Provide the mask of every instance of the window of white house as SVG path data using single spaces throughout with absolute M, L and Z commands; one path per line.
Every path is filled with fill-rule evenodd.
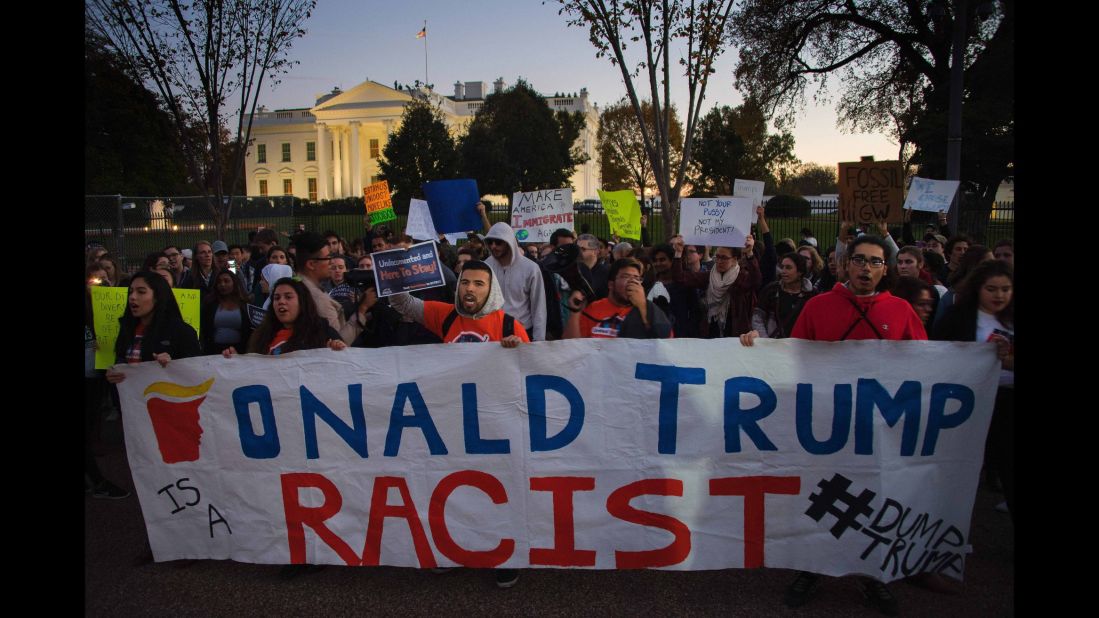
M 267 159 L 266 144 L 257 144 L 257 163 L 266 163 Z
M 282 162 L 291 162 L 291 147 L 290 143 L 281 143 L 282 157 Z

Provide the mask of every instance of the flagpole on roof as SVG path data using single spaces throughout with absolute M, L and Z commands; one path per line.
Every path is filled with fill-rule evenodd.
M 427 43 L 426 24 L 427 20 L 425 18 L 423 29 L 422 31 L 424 35 L 423 37 L 424 41 L 425 61 L 425 79 L 424 81 L 426 89 L 428 82 L 428 54 Z

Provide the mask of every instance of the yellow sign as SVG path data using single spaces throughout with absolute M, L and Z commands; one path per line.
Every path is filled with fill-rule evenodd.
M 641 239 L 641 209 L 635 194 L 630 190 L 626 190 L 611 192 L 605 192 L 599 189 L 598 193 L 604 209 L 609 221 L 612 234 L 617 234 L 622 237 L 633 239 Z
M 126 308 L 128 288 L 93 286 L 91 292 L 93 319 L 97 340 L 96 369 L 106 369 L 115 364 L 115 353 L 114 348 L 119 332 L 119 320 Z M 200 305 L 199 290 L 189 289 L 172 289 L 184 320 L 199 333 L 200 313 Z

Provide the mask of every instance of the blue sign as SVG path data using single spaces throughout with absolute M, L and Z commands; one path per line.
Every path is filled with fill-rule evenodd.
M 482 229 L 482 222 L 476 206 L 480 196 L 476 181 L 472 179 L 456 179 L 424 183 L 422 186 L 436 231 L 440 233 L 464 232 Z
M 409 292 L 443 286 L 445 283 L 434 241 L 428 241 L 414 245 L 407 249 L 396 249 L 373 253 L 373 270 L 379 298 L 403 292 Z

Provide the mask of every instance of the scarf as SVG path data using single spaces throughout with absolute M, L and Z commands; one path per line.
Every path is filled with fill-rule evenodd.
M 706 292 L 707 319 L 711 322 L 717 321 L 720 331 L 724 332 L 725 325 L 729 310 L 730 297 L 728 291 L 739 275 L 741 267 L 737 264 L 724 274 L 718 272 L 716 268 L 709 271 L 709 282 Z

